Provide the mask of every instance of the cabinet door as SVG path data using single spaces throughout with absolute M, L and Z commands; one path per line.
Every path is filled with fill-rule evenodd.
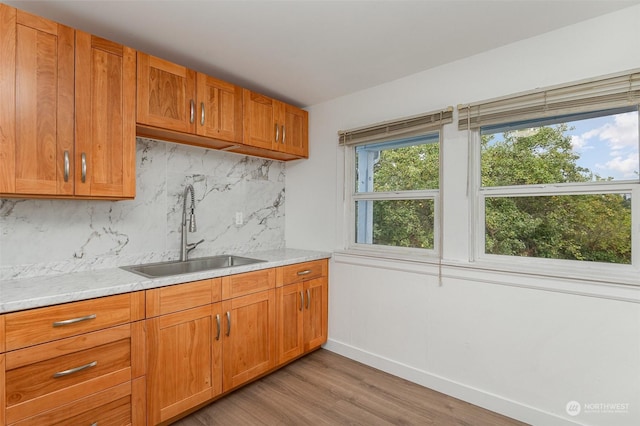
M 307 111 L 295 107 L 287 104 L 283 104 L 283 116 L 279 121 L 281 123 L 281 131 L 280 142 L 278 145 L 278 150 L 303 157 L 308 157 L 308 115 Z
M 188 68 L 139 52 L 137 56 L 137 122 L 151 126 L 188 133 L 195 133 L 196 100 L 195 95 L 196 73 Z
M 273 99 L 244 89 L 243 94 L 244 101 L 243 108 L 244 113 L 243 116 L 244 144 L 256 147 L 268 149 L 273 149 L 280 138 L 280 127 L 275 123 L 276 114 L 278 113 L 279 103 Z
M 213 304 L 165 315 L 147 320 L 147 393 L 148 423 L 154 425 L 167 420 L 220 394 L 222 385 L 220 323 L 220 304 Z
M 99 197 L 130 198 L 135 197 L 135 135 L 136 55 L 135 50 L 77 30 L 76 37 L 76 84 L 75 88 L 76 104 L 76 124 L 75 195 Z
M 328 282 L 326 277 L 315 279 L 304 282 L 305 303 L 304 316 L 304 350 L 305 352 L 318 347 L 327 341 L 328 293 Z
M 231 142 L 242 142 L 242 88 L 238 86 L 211 77 L 204 74 L 197 73 L 197 112 L 197 134 L 204 136 Z
M 225 392 L 251 380 L 268 371 L 275 366 L 275 289 L 236 298 L 223 302 L 224 319 L 223 360 L 224 371 L 223 378 L 223 388 Z
M 282 364 L 302 354 L 303 350 L 303 337 L 304 295 L 302 283 L 278 287 L 276 291 L 277 305 L 277 345 L 278 363 Z
M 73 159 L 74 136 L 73 131 L 74 105 L 74 31 L 70 28 L 4 5 L 0 3 L 0 32 L 2 43 L 0 63 L 0 125 L 0 160 L 0 193 L 58 195 L 73 194 L 73 180 L 71 166 Z

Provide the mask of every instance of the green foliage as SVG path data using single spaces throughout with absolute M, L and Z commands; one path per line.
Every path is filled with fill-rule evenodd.
M 631 260 L 631 203 L 628 194 L 598 194 L 594 195 L 576 195 L 487 197 L 485 201 L 485 251 L 491 254 L 629 264 Z M 570 136 L 565 134 L 568 130 L 566 124 L 538 128 L 528 132 L 505 132 L 501 138 L 482 136 L 481 182 L 484 187 L 499 186 L 555 184 L 587 182 L 602 179 L 576 163 L 579 157 L 572 149 Z M 373 201 L 373 244 L 402 247 L 434 248 L 434 202 L 430 199 Z M 439 188 L 439 144 L 425 144 L 381 151 L 379 160 L 374 166 L 374 192 L 388 192 L 410 190 L 435 189 Z
M 374 244 L 404 247 L 429 248 L 434 249 L 434 200 L 393 200 L 375 201 L 373 211 L 373 240 Z M 439 188 L 439 144 L 423 144 L 381 151 L 380 158 L 374 166 L 374 191 L 383 192 L 409 190 L 434 189 Z
M 485 204 L 485 252 L 492 254 L 593 261 L 628 264 L 631 260 L 631 212 L 630 199 L 624 194 L 605 194 L 601 195 L 575 195 L 508 197 L 487 197 Z M 579 157 L 571 150 L 571 138 L 564 134 L 567 129 L 565 124 L 553 127 L 543 127 L 529 135 L 510 132 L 504 133 L 504 140 L 496 141 L 490 136 L 482 136 L 482 186 L 499 186 L 577 182 L 586 182 L 600 178 L 575 163 Z

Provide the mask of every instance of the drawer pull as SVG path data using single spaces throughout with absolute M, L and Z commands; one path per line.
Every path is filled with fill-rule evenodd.
M 220 315 L 218 314 L 216 314 L 217 333 L 216 336 L 215 340 L 217 341 L 220 339 L 221 331 Z
M 59 327 L 77 323 L 80 322 L 89 320 L 97 318 L 96 314 L 91 314 L 86 316 L 60 321 L 58 321 L 53 323 L 53 327 Z
M 93 362 L 77 367 L 55 373 L 52 378 L 58 378 L 67 376 L 84 370 L 90 368 L 94 367 L 97 365 L 97 361 L 93 361 Z
M 312 271 L 308 269 L 308 270 L 301 271 L 297 272 L 297 275 L 300 276 L 307 275 L 311 273 Z

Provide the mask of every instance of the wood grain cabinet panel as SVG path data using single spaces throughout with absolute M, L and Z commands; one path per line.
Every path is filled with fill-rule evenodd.
M 232 84 L 206 75 L 201 73 L 197 73 L 197 109 L 198 113 L 196 131 L 199 135 L 232 142 L 242 142 L 242 88 Z
M 195 133 L 195 95 L 196 73 L 187 68 L 138 51 L 137 72 L 137 122 L 148 125 L 181 132 Z
M 33 195 L 73 195 L 73 177 L 65 173 L 65 158 L 72 162 L 74 157 L 74 33 L 73 29 L 19 10 L 0 3 L 0 33 L 3 45 L 0 64 L 0 129 L 0 158 L 2 162 L 0 174 L 0 193 L 8 195 L 16 194 Z
M 20 197 L 75 198 L 75 197 L 120 199 L 133 198 L 135 194 L 135 51 L 0 3 L 0 34 L 3 44 L 0 63 L 0 160 L 0 195 Z
M 136 315 L 140 314 L 141 293 L 137 292 L 52 306 L 5 314 L 6 346 L 8 351 L 110 327 L 131 322 L 137 320 Z
M 278 268 L 278 284 L 283 283 L 282 287 L 277 287 L 277 349 L 278 363 L 283 364 L 319 347 L 327 341 L 328 308 L 328 261 L 321 260 L 292 265 Z
M 275 358 L 275 289 L 272 289 L 228 300 L 223 302 L 223 332 L 223 388 L 225 392 L 235 388 L 269 371 L 276 365 Z
M 132 49 L 80 31 L 76 31 L 76 60 L 75 99 L 76 108 L 75 121 L 76 128 L 75 139 L 75 195 L 92 197 L 131 198 L 135 197 L 135 162 L 136 142 L 135 138 L 136 72 L 136 52 Z
M 243 110 L 244 144 L 250 146 L 279 152 L 292 155 L 292 157 L 304 158 L 308 157 L 308 113 L 304 110 L 249 90 L 243 89 Z
M 10 424 L 60 407 L 94 393 L 125 383 L 131 385 L 131 341 L 132 337 L 130 324 L 59 340 L 7 353 L 5 379 L 6 422 Z
M 213 140 L 237 143 L 242 142 L 242 88 L 156 57 L 138 52 L 137 109 L 138 134 L 151 137 L 164 138 L 168 140 L 218 149 L 234 145 L 231 143 L 220 143 Z
M 124 383 L 64 405 L 52 410 L 22 420 L 12 424 L 16 426 L 40 426 L 44 425 L 51 426 L 76 425 L 124 426 L 135 425 L 132 414 L 133 396 L 131 383 Z
M 222 374 L 221 305 L 217 303 L 161 316 L 147 320 L 147 393 L 148 423 L 154 425 L 168 420 L 196 406 L 213 398 L 222 392 Z

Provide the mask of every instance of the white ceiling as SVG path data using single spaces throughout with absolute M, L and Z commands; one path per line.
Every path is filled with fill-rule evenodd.
M 308 106 L 409 75 L 456 60 L 640 3 L 640 0 L 509 0 L 337 1 L 213 0 L 209 1 L 165 0 L 110 1 L 88 0 L 58 1 L 7 1 L 3 2 L 65 24 L 103 37 L 300 106 Z

